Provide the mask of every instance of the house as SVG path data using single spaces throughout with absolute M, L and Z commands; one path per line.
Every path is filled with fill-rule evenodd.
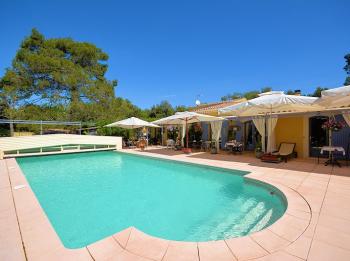
M 344 121 L 342 113 L 349 108 L 333 108 L 335 109 L 315 112 L 299 113 L 282 113 L 278 114 L 278 120 L 274 132 L 277 149 L 280 142 L 291 142 L 296 143 L 295 150 L 299 158 L 316 157 L 320 155 L 320 147 L 328 145 L 330 141 L 333 146 L 341 146 L 346 150 L 350 150 L 350 127 L 347 125 L 339 131 L 331 133 L 322 128 L 323 123 L 331 117 L 333 117 L 338 121 Z M 227 141 L 234 139 L 243 142 L 246 150 L 254 150 L 261 138 L 252 121 L 251 118 L 242 118 L 238 119 L 234 117 L 228 117 L 223 121 L 221 133 L 221 148 L 223 149 Z M 218 114 L 218 109 L 245 101 L 241 99 L 229 101 L 205 104 L 191 109 L 195 112 L 217 116 Z M 202 127 L 202 140 L 210 140 L 211 136 L 210 125 L 203 122 Z

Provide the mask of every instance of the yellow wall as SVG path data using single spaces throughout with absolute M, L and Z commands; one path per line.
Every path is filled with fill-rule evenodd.
M 288 118 L 279 118 L 275 129 L 276 145 L 278 150 L 278 148 L 280 143 L 283 142 L 289 142 L 296 143 L 295 151 L 297 151 L 298 155 L 298 157 L 303 158 L 301 157 L 305 157 L 308 155 L 304 155 L 305 149 L 304 147 L 307 146 L 306 141 L 305 143 L 304 130 L 305 126 L 304 125 L 305 121 L 304 121 L 303 117 L 292 117 Z

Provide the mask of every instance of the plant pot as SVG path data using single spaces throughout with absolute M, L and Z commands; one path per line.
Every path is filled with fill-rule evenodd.
M 186 154 L 190 154 L 192 152 L 191 148 L 184 148 L 183 147 L 182 152 Z
M 261 151 L 257 151 L 255 152 L 256 158 L 260 159 L 263 155 L 264 153 Z

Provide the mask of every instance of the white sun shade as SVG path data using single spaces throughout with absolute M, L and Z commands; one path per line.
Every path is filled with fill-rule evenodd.
M 200 114 L 195 112 L 191 112 L 185 111 L 187 112 L 178 112 L 171 116 L 160 119 L 153 122 L 154 124 L 165 125 L 181 125 L 187 122 L 188 124 L 198 122 L 208 122 L 222 120 L 224 119 L 221 117 L 217 117 L 208 115 Z
M 314 111 L 320 110 L 322 108 L 316 105 L 314 106 L 311 105 L 318 99 L 314 97 L 291 95 L 287 95 L 282 92 L 272 91 L 274 92 L 269 92 L 260 94 L 259 97 L 234 105 L 219 109 L 219 113 L 223 115 L 246 116 L 255 116 L 274 113 L 301 112 Z
M 321 92 L 322 95 L 320 99 L 314 104 L 318 104 L 327 108 L 344 107 L 350 107 L 350 85 L 346 86 L 331 89 L 327 90 Z
M 155 124 L 145 121 L 135 117 L 130 117 L 132 118 L 129 118 L 119 121 L 106 125 L 105 127 L 119 127 L 127 129 L 132 129 L 146 127 L 154 127 L 158 128 L 159 126 Z

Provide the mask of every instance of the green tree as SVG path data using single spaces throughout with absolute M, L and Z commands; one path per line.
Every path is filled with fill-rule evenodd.
M 242 94 L 237 92 L 233 92 L 235 93 L 224 95 L 226 96 L 221 97 L 221 101 L 226 101 L 231 100 L 238 99 L 242 97 Z
M 329 88 L 317 87 L 314 92 L 310 95 L 308 96 L 317 97 L 321 97 L 321 93 L 323 90 L 327 90 Z
M 162 101 L 161 103 L 156 105 L 152 106 L 149 112 L 149 117 L 151 118 L 158 119 L 164 117 L 170 116 L 174 114 L 175 112 L 175 111 L 172 105 L 167 101 Z
M 270 87 L 264 87 L 261 89 L 261 93 L 270 92 L 272 91 L 272 88 Z
M 350 54 L 346 54 L 348 55 L 345 55 L 346 64 L 344 68 L 344 69 L 349 76 L 348 75 L 344 83 L 345 86 L 350 85 Z
M 175 111 L 178 112 L 183 112 L 188 111 L 189 108 L 187 106 L 183 105 L 179 105 L 175 107 Z
M 260 92 L 258 91 L 250 91 L 245 93 L 244 92 L 243 97 L 246 98 L 248 100 L 252 99 L 257 98 Z
M 82 42 L 78 42 L 68 38 L 60 38 L 46 39 L 38 30 L 33 29 L 31 35 L 23 41 L 12 63 L 12 67 L 7 70 L 0 83 L 0 94 L 8 108 L 7 113 L 11 119 L 16 116 L 13 111 L 17 108 L 26 104 L 37 104 L 56 105 L 61 104 L 66 106 L 69 112 L 69 120 L 77 120 L 80 114 L 84 112 L 85 104 L 94 103 L 102 103 L 107 104 L 115 97 L 114 91 L 117 81 L 109 81 L 104 77 L 108 67 L 106 63 L 108 59 L 108 55 L 91 43 Z

